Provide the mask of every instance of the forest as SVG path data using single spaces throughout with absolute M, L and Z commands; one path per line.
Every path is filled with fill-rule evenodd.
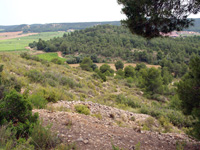
M 41 39 L 37 42 L 30 43 L 29 46 L 33 48 L 47 52 L 52 52 L 61 51 L 64 55 L 71 56 L 67 61 L 68 64 L 75 63 L 80 63 L 82 59 L 86 56 L 90 56 L 94 62 L 104 62 L 113 58 L 119 58 L 130 63 L 139 62 L 144 62 L 149 64 L 160 65 L 163 67 L 168 67 L 169 71 L 180 77 L 184 75 L 187 70 L 187 66 L 189 62 L 190 58 L 196 55 L 200 55 L 200 37 L 198 36 L 189 37 L 171 38 L 166 37 L 158 38 L 151 40 L 147 40 L 141 37 L 131 34 L 128 29 L 120 26 L 104 25 L 101 25 L 81 30 L 73 32 L 69 34 L 65 34 L 61 37 L 55 38 L 45 41 Z M 103 59 L 106 58 L 107 60 Z

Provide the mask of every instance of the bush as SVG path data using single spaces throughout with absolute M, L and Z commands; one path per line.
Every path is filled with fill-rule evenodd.
M 116 71 L 117 70 L 122 69 L 123 71 L 124 65 L 122 61 L 117 61 L 115 64 Z
M 55 58 L 50 61 L 56 64 L 62 65 L 63 63 L 63 61 L 57 58 Z
M 59 83 L 60 81 L 60 84 L 64 86 L 67 85 L 71 88 L 73 88 L 78 85 L 72 80 L 74 79 L 68 78 L 63 76 L 62 78 L 61 76 Z
M 174 95 L 171 99 L 169 104 L 170 108 L 178 110 L 181 110 L 181 101 L 178 96 L 179 95 Z
M 104 83 L 105 82 L 107 81 L 107 80 L 106 76 L 102 73 L 100 72 L 98 68 L 96 68 L 95 71 L 96 73 L 91 76 L 95 79 L 102 79 Z
M 118 69 L 116 73 L 116 75 L 118 75 L 122 77 L 126 76 L 124 75 L 124 71 L 122 69 Z
M 89 57 L 85 57 L 80 64 L 80 67 L 84 70 L 88 71 L 92 71 L 92 67 L 93 63 L 92 61 Z
M 143 63 L 139 63 L 141 64 L 136 64 L 135 70 L 138 71 L 139 71 L 144 68 L 144 69 L 147 68 L 145 64 Z
M 33 105 L 34 107 L 40 109 L 45 108 L 45 107 L 48 102 L 42 95 L 36 94 L 31 94 L 33 95 L 29 96 L 28 101 L 30 101 Z
M 42 73 L 37 70 L 30 70 L 27 74 L 27 75 L 30 79 L 32 82 L 43 83 L 44 83 L 45 79 L 44 81 L 44 77 Z
M 89 107 L 88 109 L 87 106 L 81 104 L 79 105 L 75 105 L 75 108 L 76 112 L 77 112 L 81 114 L 89 115 L 90 113 Z
M 130 66 L 126 66 L 124 70 L 125 77 L 132 77 L 132 79 L 135 75 L 135 72 L 134 67 L 129 65 Z
M 130 98 L 126 98 L 123 94 L 121 94 L 117 96 L 116 101 L 118 104 L 124 104 L 133 108 L 137 108 L 141 106 L 140 105 L 136 103 L 131 99 Z
M 5 150 L 34 150 L 34 146 L 30 144 L 31 139 L 30 138 L 26 140 L 27 139 L 21 138 L 17 139 L 15 136 L 16 132 L 11 128 L 7 125 L 3 125 L 5 126 L 0 126 L 0 149 Z
M 164 118 L 168 118 L 170 122 L 179 127 L 188 127 L 192 125 L 193 121 L 193 119 L 189 117 L 184 116 L 180 111 L 172 110 L 173 109 L 168 109 L 160 107 L 159 108 L 155 107 L 152 107 L 144 106 L 142 107 L 141 107 L 140 111 L 141 113 L 150 115 L 158 119 L 163 116 Z
M 165 133 L 170 132 L 171 132 L 171 131 L 173 127 L 173 125 L 168 121 L 170 120 L 164 117 L 162 115 L 159 119 L 160 124 L 163 126 L 165 130 L 164 131 Z
M 31 103 L 23 98 L 23 96 L 14 90 L 13 90 L 6 94 L 6 95 L 4 99 L 0 100 L 0 124 L 2 124 L 6 122 L 11 122 L 16 125 L 14 127 L 13 125 L 13 130 L 16 130 L 16 136 L 19 137 L 19 136 L 26 137 L 30 134 L 30 131 L 33 126 L 33 124 L 37 121 L 38 117 L 38 115 L 36 114 L 32 115 L 32 110 Z
M 112 76 L 114 74 L 114 70 L 110 68 L 111 67 L 107 64 L 103 64 L 100 68 L 100 72 L 108 76 Z
M 31 139 L 32 139 L 30 143 L 34 145 L 36 149 L 51 149 L 55 147 L 56 147 L 57 144 L 61 142 L 60 141 L 57 136 L 57 135 L 50 131 L 51 127 L 49 126 L 43 127 L 41 122 L 37 122 L 32 130 Z

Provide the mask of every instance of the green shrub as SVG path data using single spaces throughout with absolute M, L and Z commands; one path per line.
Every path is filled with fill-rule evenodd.
M 15 136 L 16 132 L 13 129 L 6 125 L 0 127 L 0 149 L 3 150 L 34 150 L 34 146 L 30 144 L 31 139 L 30 138 L 26 140 L 27 139 L 21 138 L 17 139 Z
M 107 76 L 113 76 L 114 74 L 114 70 L 110 68 L 111 67 L 107 64 L 103 64 L 100 68 L 100 72 L 106 75 Z
M 107 80 L 106 76 L 104 74 L 100 72 L 98 68 L 96 68 L 95 71 L 96 73 L 91 76 L 95 79 L 102 79 L 103 82 L 106 82 Z
M 31 103 L 25 99 L 24 100 L 23 96 L 14 90 L 13 90 L 6 94 L 6 95 L 4 99 L 0 100 L 0 124 L 2 124 L 6 122 L 11 122 L 16 125 L 12 127 L 14 131 L 15 129 L 16 131 L 16 136 L 19 137 L 19 136 L 23 137 L 27 137 L 30 133 L 31 128 L 32 128 L 34 123 L 37 121 L 38 117 L 38 115 L 36 114 L 32 115 L 32 110 Z
M 133 108 L 137 108 L 141 106 L 137 103 L 136 103 L 131 99 L 126 97 L 122 94 L 119 94 L 118 96 L 117 94 L 116 101 L 118 104 L 124 104 Z
M 131 77 L 127 77 L 129 78 L 126 78 L 127 83 L 133 83 L 134 81 L 135 80 Z
M 153 117 L 149 117 L 146 119 L 145 120 L 143 124 L 143 130 L 152 130 L 152 129 L 155 124 L 155 119 Z
M 138 71 L 139 71 L 144 68 L 144 69 L 147 68 L 145 64 L 143 63 L 139 63 L 141 64 L 136 64 L 135 70 Z
M 32 95 L 28 97 L 28 101 L 30 101 L 33 105 L 35 108 L 41 109 L 45 108 L 45 107 L 48 102 L 42 95 L 36 94 L 32 94 Z
M 81 105 L 75 105 L 75 108 L 76 112 L 80 113 L 81 114 L 89 115 L 90 113 L 90 111 L 88 107 L 84 105 L 80 104 Z
M 36 149 L 51 149 L 55 147 L 56 147 L 56 145 L 60 143 L 60 141 L 55 133 L 51 132 L 51 127 L 49 126 L 43 127 L 41 122 L 37 122 L 32 130 L 31 139 L 32 139 L 30 143 L 34 145 Z
M 54 149 L 56 150 L 76 150 L 76 145 L 74 144 L 61 144 Z
M 113 143 L 112 145 L 112 149 L 115 150 L 123 150 L 123 149 L 119 147 L 114 145 Z
M 116 73 L 116 75 L 118 75 L 122 77 L 124 77 L 124 71 L 122 69 L 118 69 Z
M 68 78 L 63 76 L 63 78 L 62 76 L 59 80 L 59 83 L 64 86 L 67 85 L 71 88 L 73 88 L 78 85 L 72 80 L 74 79 Z
M 103 118 L 101 114 L 102 113 L 95 113 L 97 114 L 93 114 L 91 115 L 99 119 L 100 120 Z
M 11 128 L 8 128 L 8 125 L 2 125 L 4 126 L 0 126 L 0 146 L 6 146 L 7 142 L 11 140 L 12 141 L 14 141 L 16 139 L 15 134 L 16 134 L 14 130 L 13 132 Z
M 44 77 L 42 73 L 37 70 L 30 70 L 27 74 L 27 75 L 30 79 L 32 82 L 43 83 L 44 83 L 45 79 L 44 81 Z
M 158 119 L 162 116 L 166 118 L 169 118 L 169 121 L 175 125 L 179 127 L 190 126 L 191 126 L 193 122 L 193 118 L 188 117 L 183 115 L 180 111 L 172 110 L 173 109 L 168 109 L 160 107 L 159 108 L 155 107 L 142 106 L 140 110 L 141 113 L 150 115 Z
M 55 58 L 50 61 L 56 64 L 60 65 L 64 64 L 63 61 L 57 58 Z
M 119 79 L 119 80 L 123 79 L 123 77 L 117 74 L 114 78 L 115 79 Z
M 165 130 L 164 131 L 165 133 L 170 132 L 171 132 L 171 131 L 173 127 L 173 125 L 168 121 L 170 120 L 164 117 L 162 115 L 159 119 L 160 124 L 163 126 Z
M 132 79 L 135 75 L 135 71 L 133 66 L 129 65 L 130 66 L 126 66 L 124 70 L 125 77 L 132 77 Z
M 80 64 L 80 67 L 84 70 L 88 71 L 92 71 L 93 69 L 92 68 L 93 62 L 89 57 L 85 57 Z
M 56 83 L 53 79 L 49 78 L 47 78 L 46 81 L 50 86 L 55 87 L 56 87 L 57 84 Z
M 174 95 L 171 99 L 169 104 L 170 108 L 176 109 L 177 110 L 181 110 L 181 101 L 178 96 L 179 95 Z
M 124 65 L 122 61 L 117 61 L 115 64 L 116 71 L 117 70 L 122 69 L 123 71 Z

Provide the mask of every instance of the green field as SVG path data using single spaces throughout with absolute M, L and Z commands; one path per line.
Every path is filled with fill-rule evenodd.
M 57 58 L 62 61 L 65 62 L 66 60 L 67 59 L 58 57 L 58 54 L 56 53 L 43 53 L 45 54 L 41 54 L 37 55 L 38 57 L 45 60 L 50 61 L 55 58 Z
M 28 44 L 34 41 L 38 41 L 39 37 L 40 38 L 44 40 L 47 40 L 52 38 L 55 37 L 59 37 L 63 36 L 64 32 L 42 32 L 44 33 L 40 33 L 36 35 L 26 36 L 28 37 L 23 37 L 12 39 L 4 40 L 0 40 L 0 52 L 3 51 L 1 52 L 12 51 L 26 51 L 28 50 L 24 48 L 30 45 Z

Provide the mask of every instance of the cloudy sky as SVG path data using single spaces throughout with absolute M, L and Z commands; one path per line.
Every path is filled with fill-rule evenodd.
M 25 24 L 41 23 L 45 23 L 76 22 L 80 22 L 101 21 L 118 21 L 126 17 L 121 14 L 121 6 L 117 5 L 117 0 L 0 0 L 0 25 L 4 25 Z
M 126 17 L 121 12 L 121 6 L 117 4 L 117 0 L 0 0 L 0 25 L 12 25 L 23 24 L 46 23 L 50 23 L 73 22 L 81 22 L 102 21 L 118 21 Z M 200 15 L 194 17 L 200 17 Z

